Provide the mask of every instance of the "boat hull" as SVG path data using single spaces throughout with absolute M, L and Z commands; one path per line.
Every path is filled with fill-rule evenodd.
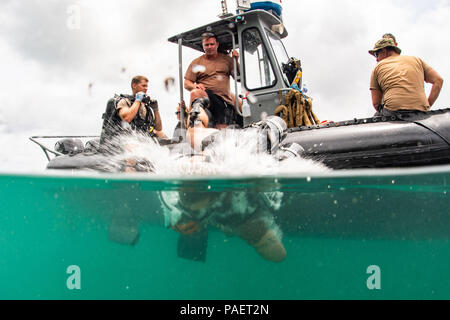
M 394 117 L 379 117 L 364 119 L 358 119 L 316 126 L 295 128 L 287 130 L 283 135 L 280 146 L 284 147 L 295 143 L 302 148 L 301 157 L 318 161 L 333 169 L 381 168 L 396 167 L 412 167 L 437 165 L 450 163 L 450 108 L 426 113 L 422 112 L 406 114 L 402 118 Z M 119 170 L 121 165 L 104 167 L 108 156 L 100 153 L 80 153 L 82 154 L 60 156 L 53 159 L 48 163 L 47 169 L 63 169 L 76 170 L 87 169 L 99 171 Z
M 283 140 L 282 145 L 297 143 L 304 149 L 303 157 L 322 162 L 329 167 L 335 169 L 406 167 L 446 164 L 450 162 L 450 109 L 427 113 L 415 113 L 403 120 L 396 117 L 389 118 L 381 117 L 366 119 L 360 119 L 319 126 L 291 129 Z

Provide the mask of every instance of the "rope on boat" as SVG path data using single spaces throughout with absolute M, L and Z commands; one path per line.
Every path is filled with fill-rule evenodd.
M 287 93 L 284 100 L 284 104 L 277 107 L 274 113 L 277 116 L 283 118 L 289 128 L 292 128 L 302 126 L 308 126 L 317 125 L 321 122 L 314 113 L 312 109 L 312 98 L 305 95 L 300 91 L 294 88 Z M 282 100 L 282 94 L 280 91 L 280 103 Z

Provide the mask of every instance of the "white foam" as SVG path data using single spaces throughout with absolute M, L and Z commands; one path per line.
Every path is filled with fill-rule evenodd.
M 117 162 L 130 158 L 146 159 L 154 166 L 154 176 L 217 176 L 230 177 L 253 176 L 264 176 L 298 174 L 325 172 L 330 169 L 320 163 L 300 158 L 292 158 L 280 161 L 260 148 L 257 143 L 258 131 L 226 130 L 216 138 L 215 142 L 206 148 L 202 155 L 193 156 L 188 154 L 171 153 L 167 147 L 157 145 L 154 140 L 144 136 L 135 135 L 122 138 L 122 143 L 132 146 L 126 153 L 106 159 L 105 164 L 106 169 L 110 166 L 117 166 Z

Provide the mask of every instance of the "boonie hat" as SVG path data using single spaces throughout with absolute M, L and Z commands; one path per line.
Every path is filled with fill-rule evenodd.
M 397 52 L 399 54 L 401 53 L 401 49 L 396 46 L 392 38 L 384 38 L 376 42 L 374 49 L 370 50 L 369 49 L 369 54 L 374 55 L 375 52 L 381 49 L 388 47 L 392 47 L 396 53 Z

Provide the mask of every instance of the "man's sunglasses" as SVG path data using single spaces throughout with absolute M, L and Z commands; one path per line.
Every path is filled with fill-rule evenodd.
M 378 58 L 383 49 L 379 49 L 381 50 L 378 50 L 375 52 L 374 53 L 375 58 Z

